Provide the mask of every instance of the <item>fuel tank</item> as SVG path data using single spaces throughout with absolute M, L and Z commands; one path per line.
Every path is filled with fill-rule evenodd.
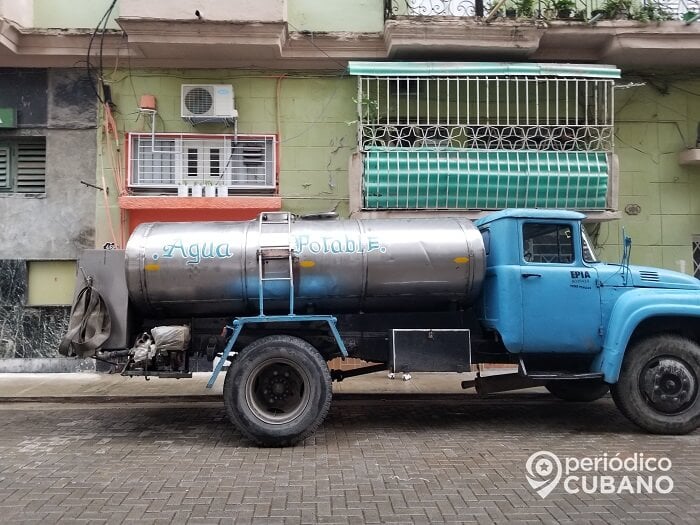
M 135 229 L 126 246 L 126 276 L 129 295 L 133 304 L 144 313 L 158 317 L 239 315 L 258 314 L 262 282 L 265 314 L 289 313 L 290 289 L 292 284 L 295 313 L 328 314 L 371 311 L 426 311 L 447 310 L 469 305 L 480 292 L 485 272 L 484 242 L 479 231 L 469 220 L 460 218 L 311 220 L 292 218 L 282 212 L 263 214 L 259 220 L 241 222 L 152 223 L 142 224 Z M 293 247 L 291 262 L 284 247 Z

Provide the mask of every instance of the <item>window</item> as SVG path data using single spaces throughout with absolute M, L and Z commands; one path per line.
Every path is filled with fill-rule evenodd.
M 693 265 L 694 275 L 696 278 L 700 278 L 700 235 L 693 237 L 693 244 L 692 248 L 693 256 Z
M 523 237 L 524 259 L 527 262 L 540 263 L 559 263 L 568 264 L 572 263 L 574 258 L 572 227 L 564 224 L 534 223 L 527 223 L 523 225 Z
M 613 89 L 619 70 L 606 66 L 572 66 L 563 64 L 453 63 L 428 64 L 417 62 L 350 62 L 350 73 L 358 77 L 357 96 L 358 143 L 362 157 L 362 208 L 368 210 L 480 210 L 525 207 L 604 210 L 610 207 L 612 195 L 610 180 L 613 175 L 611 159 L 614 144 Z M 420 10 L 430 2 L 412 2 Z
M 22 193 L 27 194 L 45 193 L 46 151 L 45 138 L 27 138 L 0 141 L 0 192 Z
M 277 170 L 275 136 L 225 135 L 143 134 L 134 133 L 129 135 L 129 187 L 137 193 L 150 193 L 175 192 L 178 185 L 201 183 L 223 184 L 235 189 L 269 191 L 275 190 Z

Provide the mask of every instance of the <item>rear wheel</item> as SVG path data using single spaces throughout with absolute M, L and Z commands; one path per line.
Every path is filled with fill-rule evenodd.
M 549 381 L 545 386 L 550 393 L 562 400 L 573 402 L 590 402 L 601 398 L 607 394 L 609 390 L 609 385 L 598 380 L 581 379 L 583 380 L 561 380 Z
M 612 396 L 617 406 L 623 414 L 640 427 L 652 433 L 665 434 L 684 434 L 694 430 L 700 425 L 700 400 L 698 379 L 700 375 L 700 348 L 696 343 L 678 336 L 664 335 L 643 340 L 626 351 L 618 382 L 611 387 Z
M 276 335 L 262 338 L 245 347 L 228 370 L 224 385 L 224 401 L 228 416 L 241 433 L 259 445 L 272 446 L 286 446 L 299 442 L 313 433 L 323 421 L 329 409 L 332 394 L 330 373 L 324 359 L 315 348 L 305 341 L 292 336 Z

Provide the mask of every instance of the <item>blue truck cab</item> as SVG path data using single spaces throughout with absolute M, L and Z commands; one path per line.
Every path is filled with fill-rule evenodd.
M 509 209 L 491 214 L 477 221 L 486 249 L 486 273 L 481 299 L 475 309 L 483 328 L 494 333 L 509 353 L 517 355 L 521 366 L 520 374 L 534 379 L 551 378 L 549 383 L 570 399 L 595 397 L 594 392 L 604 392 L 609 384 L 614 400 L 624 414 L 648 431 L 663 433 L 684 433 L 696 428 L 700 422 L 700 403 L 698 394 L 700 369 L 700 280 L 674 271 L 629 265 L 625 259 L 620 265 L 598 262 L 583 224 L 584 215 L 574 211 L 554 210 Z M 547 370 L 539 374 L 533 370 Z

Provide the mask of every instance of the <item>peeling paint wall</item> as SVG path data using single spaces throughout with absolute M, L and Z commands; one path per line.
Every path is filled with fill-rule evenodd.
M 300 214 L 336 210 L 342 215 L 348 214 L 348 184 L 347 169 L 351 152 L 356 148 L 355 105 L 352 98 L 356 96 L 356 79 L 343 76 L 265 73 L 252 71 L 182 71 L 172 70 L 142 71 L 117 71 L 113 76 L 112 94 L 120 131 L 150 131 L 150 117 L 138 113 L 138 100 L 142 94 L 152 94 L 157 98 L 158 113 L 156 124 L 156 132 L 230 133 L 232 128 L 217 124 L 192 126 L 182 120 L 180 112 L 180 84 L 213 83 L 229 83 L 233 85 L 236 105 L 239 115 L 238 132 L 250 134 L 279 134 L 279 183 L 284 209 Z M 120 223 L 115 191 L 110 190 L 110 205 L 108 211 L 101 200 L 97 202 L 97 245 L 112 240 L 107 219 L 107 212 L 111 214 L 113 224 Z M 101 151 L 98 166 L 104 165 L 107 184 L 114 185 L 106 151 Z
M 615 90 L 616 126 L 615 149 L 619 157 L 620 170 L 619 191 L 619 204 L 623 220 L 600 224 L 597 243 L 602 246 L 601 257 L 609 261 L 619 261 L 622 229 L 633 239 L 632 263 L 660 267 L 693 274 L 691 245 L 693 235 L 700 234 L 700 166 L 680 166 L 679 153 L 686 148 L 695 146 L 700 118 L 700 80 L 669 81 L 659 89 L 648 83 L 644 86 Z

